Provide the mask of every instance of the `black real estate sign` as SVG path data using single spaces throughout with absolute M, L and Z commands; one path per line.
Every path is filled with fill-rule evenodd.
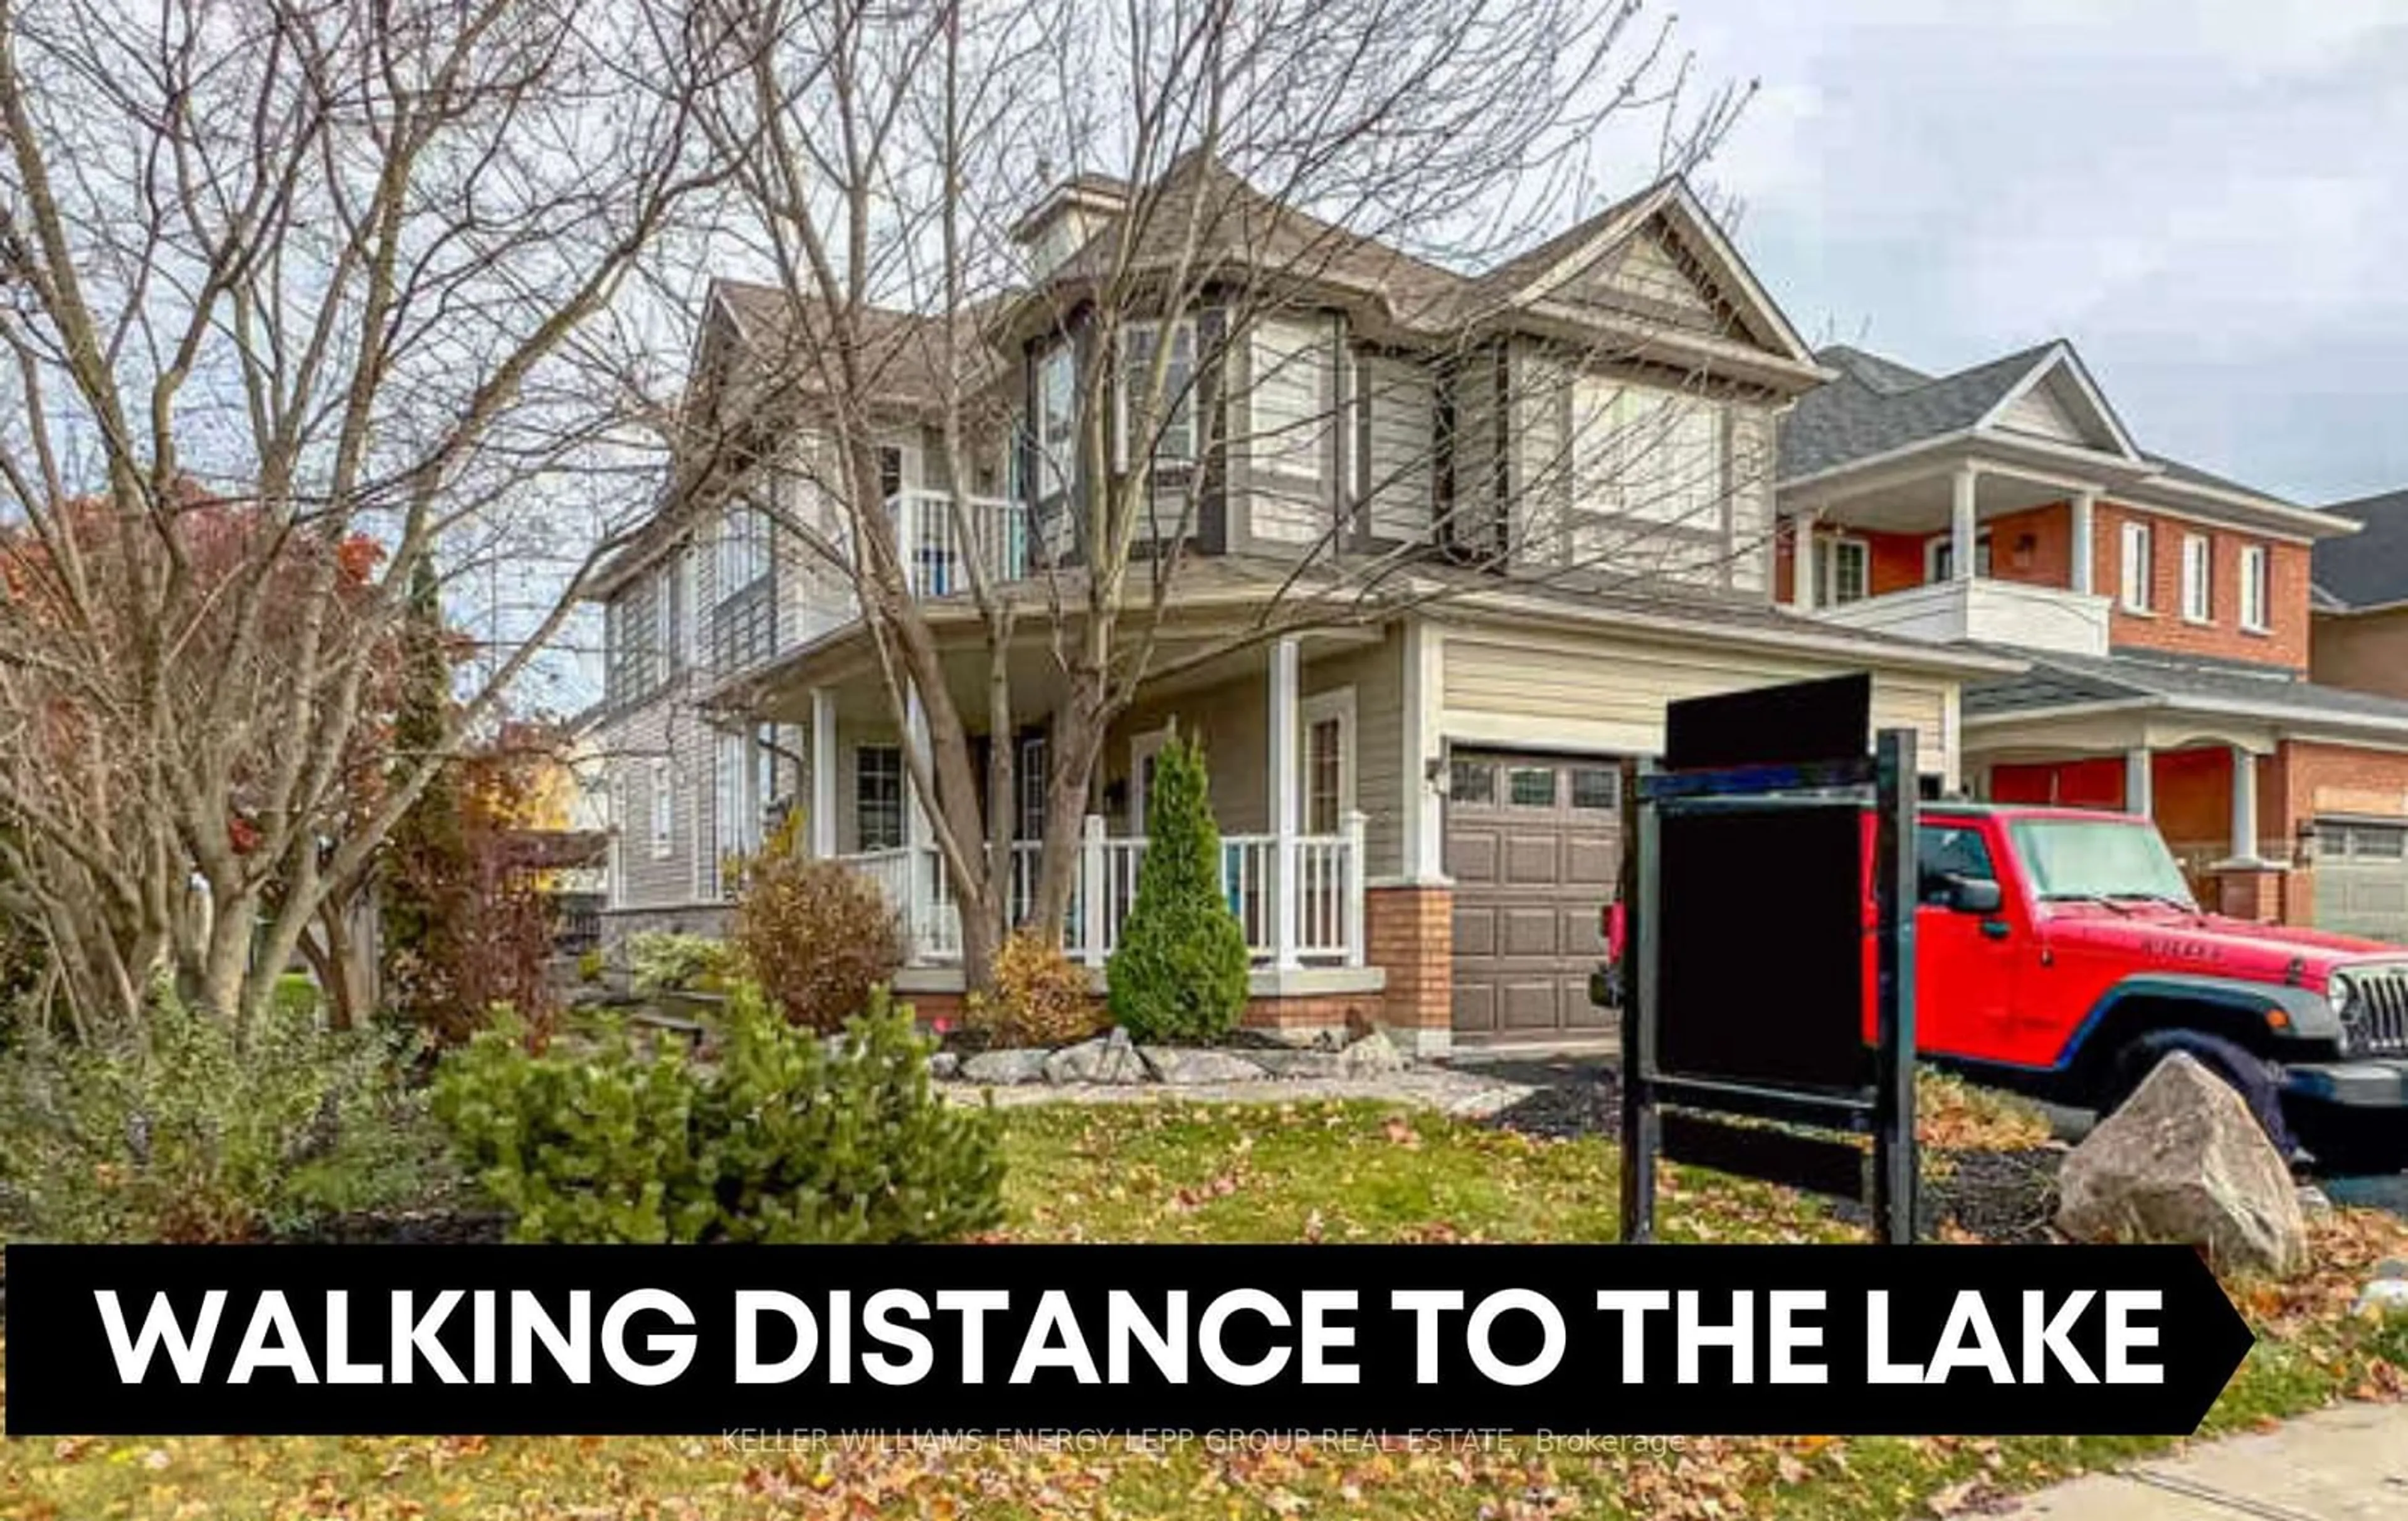
M 1918 788 L 1913 731 L 1870 732 L 1871 677 L 1857 675 L 1671 703 L 1662 764 L 1632 763 L 1624 791 L 1627 973 L 1623 1012 L 1623 1239 L 1652 1241 L 1658 1155 L 1830 1194 L 1866 1194 L 1864 1153 L 1848 1136 L 1870 1136 L 1871 1207 L 1880 1239 L 1896 1245 L 1914 1240 L 1914 853 Z

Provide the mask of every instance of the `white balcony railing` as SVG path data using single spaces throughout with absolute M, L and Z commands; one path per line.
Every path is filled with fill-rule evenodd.
M 888 514 L 896 534 L 897 551 L 916 595 L 941 596 L 969 590 L 972 560 L 996 581 L 1016 581 L 1028 575 L 1032 558 L 1028 512 L 1025 504 L 995 498 L 968 497 L 957 502 L 949 493 L 911 488 L 888 498 Z
M 1241 926 L 1252 959 L 1262 965 L 1359 966 L 1363 964 L 1363 815 L 1350 814 L 1345 831 L 1331 835 L 1226 835 L 1222 841 L 1222 891 Z M 1082 840 L 1065 929 L 1065 946 L 1075 960 L 1100 967 L 1114 949 L 1135 898 L 1146 839 L 1106 835 L 1102 818 L 1090 815 Z M 839 856 L 869 876 L 902 918 L 911 965 L 945 965 L 958 960 L 962 950 L 958 904 L 935 846 L 923 845 Z M 1015 924 L 1027 918 L 1035 902 L 1040 846 L 1025 841 L 1012 847 L 1011 911 Z M 1283 871 L 1290 883 L 1282 934 Z
M 2110 601 L 2106 597 L 2054 587 L 1979 577 L 1969 581 L 1944 581 L 1816 610 L 1816 616 L 1836 624 L 1935 642 L 1972 641 L 2102 657 L 2108 651 Z

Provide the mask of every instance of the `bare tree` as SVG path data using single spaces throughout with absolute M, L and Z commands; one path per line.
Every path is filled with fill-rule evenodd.
M 1547 575 L 1640 583 L 1701 567 L 1641 564 L 1670 516 L 1721 511 L 1725 493 L 1679 480 L 1678 409 L 1603 410 L 1558 432 L 1501 503 L 1484 493 L 1437 502 L 1415 543 L 1376 548 L 1366 523 L 1383 493 L 1427 485 L 1454 443 L 1434 428 L 1296 543 L 1241 627 L 1171 653 L 1162 638 L 1193 581 L 1207 508 L 1233 458 L 1320 447 L 1358 404 L 1326 386 L 1314 352 L 1287 358 L 1327 400 L 1230 434 L 1226 393 L 1271 383 L 1253 337 L 1341 293 L 1440 371 L 1473 365 L 1514 282 L 1464 278 L 1535 243 L 1508 271 L 1530 281 L 1573 250 L 1541 240 L 1538 228 L 1590 205 L 1591 145 L 1621 123 L 1641 124 L 1665 173 L 1694 166 L 1731 125 L 1744 91 L 1687 92 L 1687 62 L 1632 4 L 1598 7 L 1573 0 L 1209 0 L 1195 6 L 961 6 L 714 0 L 727 86 L 703 102 L 707 132 L 732 164 L 776 309 L 750 330 L 740 376 L 715 377 L 686 420 L 682 503 L 741 500 L 772 514 L 840 577 L 859 608 L 896 725 L 920 731 L 904 760 L 961 911 L 965 965 L 974 984 L 1016 911 L 1058 932 L 1076 879 L 1078 834 L 1109 730 L 1142 686 L 1297 629 L 1382 619 L 1548 552 Z M 882 431 L 915 417 L 942 437 L 939 511 L 951 574 L 935 585 L 900 545 L 875 448 Z M 1041 716 L 1050 733 L 1042 847 L 1034 883 L 1013 880 L 1014 746 L 992 743 L 980 768 L 972 730 L 999 738 Z M 1014 451 L 1043 510 L 1023 532 L 978 500 L 976 462 Z M 1661 498 L 1643 532 L 1597 524 L 1576 507 L 1604 461 L 1625 462 L 1622 489 Z M 1015 223 L 1071 168 L 1111 167 L 1070 185 L 1093 208 L 1060 249 Z M 986 681 L 968 704 L 947 682 L 943 633 L 967 615 L 984 638 Z M 1663 365 L 1630 323 L 1561 354 L 1558 384 L 1589 364 Z M 1041 693 L 1015 689 L 1010 654 L 1036 639 L 1052 663 Z M 1051 348 L 1077 352 L 1064 395 L 1032 362 Z M 1455 433 L 1495 423 L 1467 388 Z M 1691 369 L 1669 378 L 1675 394 L 1720 383 Z
M 315 926 L 339 918 L 394 821 L 466 731 L 493 720 L 505 693 L 562 624 L 625 495 L 644 363 L 614 343 L 632 278 L 714 172 L 690 151 L 690 92 L 704 88 L 681 32 L 626 11 L 515 0 L 0 1 L 0 323 L 9 403 L 0 423 L 0 837 L 9 910 L 35 918 L 59 950 L 78 1018 L 138 1018 L 150 977 L 165 965 L 208 1010 L 247 1021 Z M 478 580 L 494 558 L 542 610 L 481 667 L 446 740 L 386 770 L 383 746 L 406 587 L 431 556 L 448 580 Z

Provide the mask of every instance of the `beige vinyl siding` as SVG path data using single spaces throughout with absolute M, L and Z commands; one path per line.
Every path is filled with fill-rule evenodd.
M 1401 812 L 1405 798 L 1401 775 L 1403 634 L 1399 624 L 1386 629 L 1381 645 L 1305 661 L 1299 677 L 1304 698 L 1346 687 L 1354 688 L 1355 805 L 1366 815 L 1367 877 L 1398 876 L 1401 871 Z
M 1729 452 L 1730 520 L 1727 583 L 1734 591 L 1762 595 L 1769 594 L 1772 579 L 1774 511 L 1774 419 L 1770 407 L 1759 403 L 1734 402 L 1728 409 L 1727 429 Z
M 666 696 L 610 719 L 598 736 L 613 800 L 613 820 L 621 834 L 620 860 L 624 873 L 615 907 L 627 910 L 681 906 L 695 900 L 697 848 L 711 821 L 712 731 L 682 699 Z M 665 857 L 652 854 L 651 790 L 656 761 L 666 758 L 672 806 L 671 851 Z
M 1496 534 L 1500 508 L 1498 445 L 1498 396 L 1497 350 L 1479 349 L 1465 356 L 1454 380 L 1453 503 L 1447 522 L 1452 539 L 1469 554 L 1483 556 L 1498 552 L 1505 545 Z
M 1608 753 L 1657 753 L 1662 747 L 1665 705 L 1674 699 L 1838 674 L 1847 667 L 1799 657 L 1737 650 L 1656 645 L 1613 637 L 1576 640 L 1536 635 L 1507 639 L 1477 632 L 1450 633 L 1444 646 L 1445 730 L 1451 741 L 1545 744 Z M 1919 732 L 1918 760 L 1925 771 L 1954 776 L 1953 726 L 1947 716 L 1952 684 L 1938 677 L 1876 672 L 1873 726 L 1911 726 Z
M 1202 741 L 1208 769 L 1210 796 L 1219 827 L 1226 833 L 1261 833 L 1269 830 L 1268 796 L 1264 785 L 1268 742 L 1267 724 L 1268 671 L 1207 688 L 1142 699 L 1111 729 L 1090 807 L 1106 814 L 1108 829 L 1114 834 L 1130 833 L 1130 740 L 1174 722 L 1181 736 Z M 1117 798 L 1116 807 L 1103 807 L 1107 790 Z
M 1397 354 L 1364 352 L 1357 357 L 1357 371 L 1367 415 L 1363 485 L 1368 493 L 1366 525 L 1373 538 L 1387 541 L 1411 542 L 1428 538 L 1432 521 L 1434 380 L 1426 366 L 1414 359 Z
M 1510 385 L 1512 420 L 1511 489 L 1516 562 L 1538 567 L 1560 567 L 1571 565 L 1580 550 L 1567 531 L 1572 498 L 1566 396 L 1572 372 L 1563 361 L 1528 343 L 1516 343 L 1512 358 Z

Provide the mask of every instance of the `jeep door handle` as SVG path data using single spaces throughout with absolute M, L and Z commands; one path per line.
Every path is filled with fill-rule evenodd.
M 1987 920 L 1981 925 L 1981 931 L 1985 937 L 1993 940 L 2006 940 L 2011 933 L 2011 927 L 2006 922 L 1999 920 Z

